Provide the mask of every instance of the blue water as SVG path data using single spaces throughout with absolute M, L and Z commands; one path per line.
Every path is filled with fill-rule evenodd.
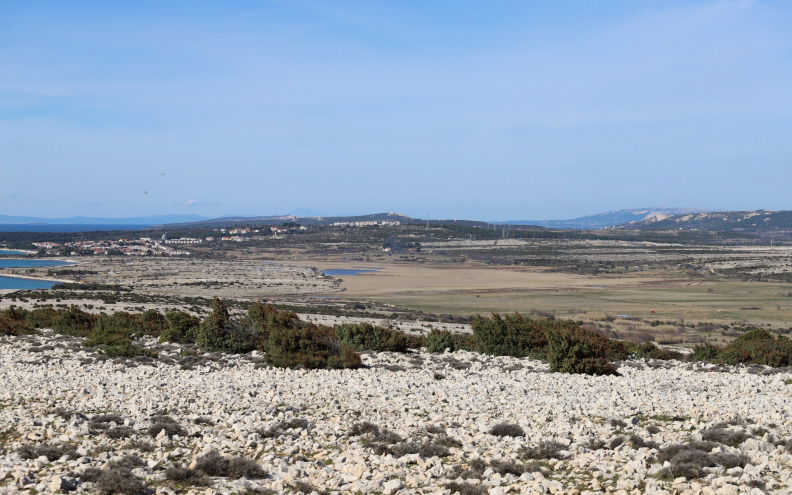
M 49 289 L 58 282 L 39 280 L 35 280 L 11 277 L 0 276 L 0 289 L 13 289 L 18 290 L 41 289 Z
M 21 251 L 20 251 L 0 250 L 0 255 L 24 255 L 28 254 L 28 253 Z
M 30 290 L 31 289 L 48 289 L 58 282 L 42 280 L 35 280 L 23 278 L 0 276 L 0 289 Z M 56 260 L 26 259 L 0 259 L 0 269 L 4 268 L 21 267 L 38 267 L 74 265 L 72 263 Z
M 72 263 L 55 260 L 22 259 L 0 259 L 0 268 L 29 267 L 63 266 L 74 264 Z
M 331 269 L 331 270 L 322 271 L 322 275 L 333 276 L 356 276 L 365 273 L 375 273 L 379 270 L 373 269 Z

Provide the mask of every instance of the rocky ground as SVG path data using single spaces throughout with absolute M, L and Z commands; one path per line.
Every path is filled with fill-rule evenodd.
M 619 364 L 620 377 L 596 377 L 549 373 L 547 364 L 536 360 L 486 356 L 462 351 L 451 354 L 364 354 L 365 369 L 340 371 L 283 370 L 266 366 L 260 356 L 195 355 L 193 346 L 146 344 L 159 352 L 158 358 L 109 359 L 81 346 L 79 339 L 45 333 L 38 336 L 0 338 L 0 493 L 147 491 L 151 493 L 454 493 L 470 494 L 541 493 L 792 493 L 792 425 L 792 372 L 761 367 L 722 368 L 713 365 L 638 360 Z
M 329 294 L 342 292 L 338 278 L 323 276 L 316 268 L 255 260 L 212 260 L 185 258 L 109 257 L 89 256 L 85 257 L 73 257 L 63 260 L 78 264 L 64 267 L 20 267 L 3 269 L 2 274 L 9 276 L 26 276 L 84 283 L 116 284 L 131 287 L 138 293 L 207 297 L 259 298 L 283 295 L 318 294 Z

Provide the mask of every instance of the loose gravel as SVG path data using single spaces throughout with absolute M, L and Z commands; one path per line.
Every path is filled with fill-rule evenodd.
M 792 372 L 761 367 L 721 367 L 696 363 L 631 361 L 618 364 L 620 376 L 598 377 L 549 373 L 547 364 L 536 360 L 486 356 L 462 351 L 444 355 L 363 353 L 364 370 L 290 370 L 267 367 L 259 354 L 191 356 L 193 347 L 142 342 L 160 353 L 157 359 L 105 359 L 97 350 L 78 347 L 79 341 L 46 333 L 36 336 L 0 339 L 0 493 L 320 493 L 449 494 L 453 492 L 501 494 L 674 493 L 736 494 L 792 493 Z

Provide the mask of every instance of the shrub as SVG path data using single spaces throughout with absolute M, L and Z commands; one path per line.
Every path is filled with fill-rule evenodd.
M 186 468 L 180 465 L 168 467 L 165 471 L 165 478 L 171 481 L 192 486 L 210 486 L 211 482 L 202 471 Z
M 500 437 L 510 436 L 511 437 L 525 437 L 525 432 L 519 425 L 515 424 L 507 423 L 501 423 L 494 426 L 489 430 L 489 434 Z
M 278 437 L 290 429 L 306 429 L 309 427 L 309 423 L 306 419 L 300 418 L 295 418 L 288 420 L 279 422 L 267 429 L 266 430 L 262 429 L 258 431 L 261 436 L 267 438 L 274 438 Z
M 385 444 L 392 444 L 400 442 L 403 440 L 399 435 L 387 429 L 379 427 L 369 422 L 360 422 L 353 425 L 349 433 L 350 436 L 366 436 L 367 441 Z
M 615 449 L 620 446 L 624 444 L 627 440 L 627 437 L 623 436 L 624 435 L 619 435 L 611 440 L 608 444 L 609 448 L 611 449 Z
M 134 495 L 145 493 L 148 490 L 141 480 L 134 476 L 130 470 L 126 468 L 115 468 L 107 470 L 103 470 L 96 481 L 98 488 L 102 494 L 107 495 L 115 494 Z
M 350 430 L 349 435 L 352 436 L 358 436 L 368 434 L 375 435 L 379 432 L 380 428 L 376 425 L 372 423 L 368 422 L 359 422 L 354 424 Z
M 492 355 L 523 357 L 544 357 L 548 346 L 547 333 L 549 328 L 568 325 L 572 322 L 560 322 L 552 320 L 533 320 L 517 313 L 503 317 L 493 312 L 492 317 L 484 317 L 477 315 L 473 318 L 472 326 L 478 348 L 482 353 Z
M 341 344 L 359 352 L 368 350 L 379 352 L 387 351 L 392 352 L 407 352 L 409 342 L 407 336 L 401 332 L 373 325 L 369 323 L 358 323 L 356 324 L 343 324 L 335 326 L 334 330 L 338 339 Z
M 776 336 L 764 329 L 755 329 L 742 334 L 719 352 L 718 359 L 727 364 L 760 364 L 775 367 L 784 367 L 792 365 L 792 340 L 783 336 Z
M 117 425 L 123 424 L 124 420 L 120 415 L 113 413 L 108 414 L 103 414 L 97 415 L 92 417 L 88 423 L 89 428 L 96 429 L 101 429 L 103 430 L 109 428 L 111 422 Z
M 47 458 L 51 462 L 59 459 L 65 455 L 74 456 L 76 455 L 76 448 L 72 446 L 53 446 L 45 444 L 38 445 L 24 445 L 18 449 L 18 453 L 21 458 L 26 460 L 33 459 L 43 456 Z
M 260 479 L 268 476 L 255 461 L 241 457 L 228 458 L 221 455 L 216 451 L 212 451 L 196 459 L 196 465 L 195 469 L 211 476 L 227 477 L 233 479 L 237 479 L 243 477 L 250 479 Z
M 442 353 L 447 349 L 452 352 L 456 350 L 456 342 L 450 332 L 442 330 L 432 329 L 424 338 L 424 345 L 428 353 Z
M 0 312 L 0 335 L 15 336 L 32 334 L 36 333 L 36 329 L 26 321 L 26 311 L 15 307 L 16 306 L 12 306 L 7 309 Z
M 560 443 L 552 441 L 542 441 L 535 447 L 525 449 L 523 452 L 524 457 L 531 459 L 540 460 L 549 459 L 558 457 L 560 452 L 564 450 L 564 446 Z
M 168 319 L 158 311 L 153 309 L 149 309 L 135 316 L 140 323 L 143 334 L 151 336 L 159 336 L 169 328 L 170 324 Z
M 548 334 L 548 350 L 547 354 L 551 372 L 579 373 L 593 375 L 616 375 L 616 368 L 607 361 L 611 359 L 623 359 L 627 357 L 627 351 L 625 345 L 621 342 L 609 339 L 597 333 L 583 329 L 576 325 L 562 327 L 551 330 Z
M 117 312 L 112 315 L 99 317 L 95 322 L 90 332 L 88 333 L 86 342 L 82 345 L 93 347 L 100 345 L 115 346 L 122 346 L 126 344 L 131 344 L 132 338 L 137 335 L 142 335 L 141 326 L 136 318 L 131 314 L 124 312 Z
M 702 438 L 704 441 L 715 442 L 733 447 L 737 447 L 751 436 L 742 431 L 735 431 L 722 428 L 710 428 L 702 432 Z
M 120 427 L 109 428 L 105 434 L 110 438 L 118 439 L 123 438 L 128 438 L 134 434 L 134 430 L 130 427 L 118 426 Z
M 183 437 L 187 435 L 187 431 L 183 429 L 180 425 L 174 422 L 155 422 L 147 429 L 147 433 L 153 437 L 159 436 L 160 432 L 165 431 L 165 433 L 169 438 L 176 435 Z
M 696 361 L 710 361 L 716 359 L 719 353 L 719 349 L 716 347 L 708 343 L 703 344 L 694 346 L 693 351 L 693 356 Z
M 688 479 L 696 479 L 703 475 L 703 468 L 708 467 L 714 467 L 715 463 L 707 453 L 699 450 L 691 449 L 680 449 L 670 460 L 670 466 L 658 473 L 661 476 L 667 476 L 671 478 L 684 477 Z
M 649 359 L 668 360 L 674 358 L 672 353 L 660 348 L 653 343 L 648 341 L 637 345 L 633 348 L 633 353 L 636 358 Z
M 61 418 L 67 421 L 73 417 L 78 417 L 82 419 L 87 419 L 84 415 L 78 412 L 71 410 L 66 409 L 62 407 L 58 407 L 51 411 L 51 415 L 52 414 Z
M 450 490 L 451 494 L 459 493 L 461 495 L 485 495 L 488 493 L 486 488 L 482 486 L 474 485 L 468 483 L 464 483 L 452 482 L 445 485 L 446 489 Z
M 703 468 L 719 465 L 728 469 L 737 466 L 743 467 L 751 461 L 742 454 L 737 455 L 724 453 L 709 454 L 709 452 L 719 444 L 709 441 L 672 445 L 661 449 L 656 456 L 658 462 L 663 463 L 667 461 L 671 464 L 659 473 L 662 477 L 674 478 L 682 476 L 688 479 L 700 478 L 704 473 Z
M 126 455 L 119 460 L 112 463 L 113 467 L 119 467 L 123 468 L 132 469 L 138 468 L 146 466 L 146 462 L 139 457 L 134 455 Z
M 615 428 L 626 428 L 627 425 L 626 422 L 620 419 L 616 418 L 612 418 L 608 420 L 608 424 L 611 426 Z
M 340 344 L 334 331 L 331 328 L 308 324 L 299 328 L 277 328 L 272 330 L 267 341 L 265 361 L 272 366 L 288 368 L 302 367 L 311 369 L 320 368 L 340 369 L 345 368 L 359 368 L 362 364 L 360 357 L 354 350 Z
M 83 345 L 87 347 L 104 346 L 104 354 L 109 357 L 127 357 L 144 356 L 155 357 L 157 353 L 132 344 L 132 338 L 145 334 L 145 328 L 136 315 L 124 312 L 117 312 L 110 316 L 101 316 L 96 320 Z
M 271 331 L 276 328 L 296 328 L 301 327 L 302 323 L 296 313 L 284 310 L 280 311 L 269 305 L 265 305 L 261 303 L 255 303 L 249 306 L 245 320 L 248 327 L 254 330 L 258 335 L 262 341 L 266 341 Z
M 159 342 L 188 343 L 194 343 L 197 330 L 200 324 L 200 319 L 182 311 L 170 311 L 165 316 L 168 323 L 167 328 L 163 331 L 159 338 Z
M 65 310 L 59 311 L 57 316 L 52 320 L 52 328 L 55 333 L 66 335 L 81 337 L 86 337 L 92 329 L 97 318 L 96 316 L 83 311 L 76 306 L 72 306 Z
M 792 340 L 783 336 L 777 336 L 764 329 L 753 328 L 738 337 L 727 346 L 720 348 L 707 344 L 694 347 L 694 358 L 699 361 L 713 361 L 731 365 L 744 364 L 757 364 L 775 367 L 787 367 L 792 365 Z
M 462 350 L 469 351 L 478 352 L 478 347 L 475 335 L 457 333 L 452 334 L 453 341 L 454 339 L 455 350 Z
M 494 471 L 502 475 L 513 474 L 511 475 L 519 476 L 526 472 L 534 471 L 538 469 L 534 466 L 529 466 L 511 461 L 504 461 L 492 460 L 489 465 Z
M 215 298 L 211 304 L 212 311 L 201 323 L 197 331 L 195 340 L 198 346 L 202 351 L 209 352 L 234 353 L 244 353 L 253 350 L 257 344 L 257 337 L 241 322 L 232 320 L 225 306 L 219 299 Z
M 58 312 L 51 308 L 37 308 L 26 312 L 25 320 L 28 325 L 38 329 L 47 328 L 51 328 L 54 320 L 57 316 Z

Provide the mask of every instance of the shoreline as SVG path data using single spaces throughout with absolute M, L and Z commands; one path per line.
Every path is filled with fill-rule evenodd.
M 13 254 L 3 255 L 1 256 L 11 256 L 20 255 L 17 253 L 20 253 L 26 255 L 34 255 L 38 253 L 38 251 L 29 250 L 23 249 L 0 249 L 0 251 L 9 251 L 13 252 Z

